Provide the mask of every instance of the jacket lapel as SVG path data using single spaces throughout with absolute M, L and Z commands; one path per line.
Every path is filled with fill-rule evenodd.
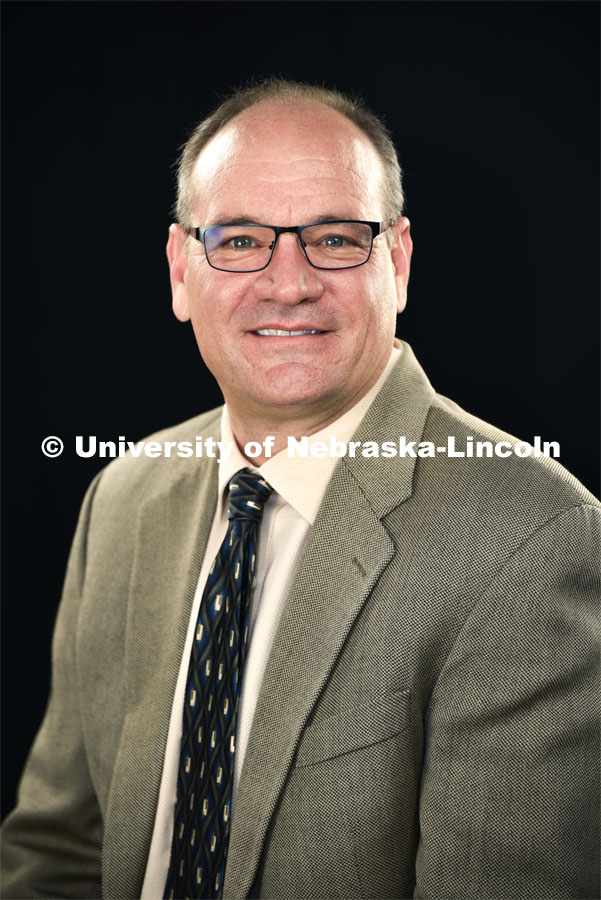
M 269 823 L 288 772 L 301 731 L 328 676 L 358 611 L 393 552 L 392 541 L 347 471 L 339 466 L 329 489 L 345 494 L 350 514 L 341 520 L 333 507 L 324 504 L 312 530 L 307 547 L 285 607 L 266 669 L 254 717 L 237 796 L 224 889 L 224 900 L 237 900 L 248 895 L 254 879 Z
M 359 611 L 394 552 L 394 543 L 380 519 L 411 495 L 415 460 L 411 456 L 397 459 L 344 458 L 336 468 L 314 524 L 279 625 L 257 703 L 237 795 L 224 888 L 224 900 L 239 900 L 248 896 L 255 879 L 270 821 L 287 777 L 302 730 L 326 682 Z M 402 433 L 408 441 L 420 441 L 434 392 L 407 344 L 403 355 L 370 408 L 354 438 L 361 441 L 397 441 Z
M 125 676 L 127 683 L 127 709 L 110 791 L 105 828 L 103 896 L 117 898 L 138 896 L 141 889 L 153 829 L 174 692 L 198 578 L 211 525 L 217 496 L 216 465 L 203 460 L 176 478 L 169 489 L 151 498 L 141 507 L 129 596 L 126 644 Z

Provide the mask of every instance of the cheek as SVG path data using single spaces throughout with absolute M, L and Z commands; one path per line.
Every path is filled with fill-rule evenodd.
M 396 315 L 396 296 L 380 271 L 374 269 L 373 271 L 368 271 L 359 292 L 357 292 L 357 309 L 362 309 L 362 317 L 369 322 L 372 327 L 380 325 L 387 328 Z
M 241 305 L 243 297 L 242 284 L 227 280 L 227 274 L 218 272 L 207 267 L 193 277 L 190 282 L 192 301 L 192 323 L 198 347 L 205 363 L 216 377 L 222 375 L 223 366 L 229 366 L 232 358 L 239 358 L 240 352 L 238 345 L 240 337 L 240 327 L 237 323 L 236 314 Z
M 206 333 L 219 328 L 219 317 L 223 315 L 225 307 L 223 293 L 215 282 L 216 280 L 212 275 L 212 270 L 207 266 L 202 266 L 191 274 L 187 284 L 188 295 L 190 298 L 193 324 L 198 336 L 201 330 Z
M 247 304 L 252 297 L 252 283 L 249 275 L 222 272 L 212 268 L 203 259 L 190 274 L 189 292 L 198 313 L 214 321 L 229 322 L 236 314 L 237 310 Z
M 219 304 L 211 301 L 211 293 L 210 280 L 204 272 L 202 277 L 189 271 L 186 286 L 188 295 L 192 326 L 200 352 L 205 360 L 210 356 L 215 343 L 215 335 L 221 330 L 215 315 L 219 313 Z
M 378 265 L 369 275 L 370 281 L 368 289 L 375 309 L 380 317 L 385 319 L 396 318 L 396 310 L 397 298 L 393 267 L 389 255 L 378 260 Z

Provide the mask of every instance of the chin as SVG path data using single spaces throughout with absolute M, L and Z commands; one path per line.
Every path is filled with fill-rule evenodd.
M 309 410 L 316 406 L 322 405 L 325 399 L 322 393 L 314 391 L 299 390 L 298 386 L 274 391 L 267 391 L 255 396 L 255 401 L 257 405 L 268 409 L 283 409 L 298 410 L 299 414 Z
M 274 409 L 288 409 L 302 414 L 328 404 L 328 399 L 340 391 L 340 385 L 327 384 L 315 377 L 315 371 L 312 372 L 312 377 L 303 377 L 305 373 L 299 372 L 298 368 L 294 373 L 280 373 L 278 377 L 269 377 L 262 386 L 255 381 L 249 393 L 256 405 Z

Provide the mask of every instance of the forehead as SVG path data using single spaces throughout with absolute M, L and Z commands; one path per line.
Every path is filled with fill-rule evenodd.
M 368 137 L 353 123 L 332 109 L 312 101 L 292 106 L 281 103 L 260 103 L 235 118 L 206 145 L 194 166 L 191 181 L 195 218 L 200 217 L 199 224 L 208 224 L 226 216 L 241 215 L 279 225 L 296 224 L 321 215 L 333 214 L 353 218 L 380 218 L 382 214 L 383 168 L 380 158 Z

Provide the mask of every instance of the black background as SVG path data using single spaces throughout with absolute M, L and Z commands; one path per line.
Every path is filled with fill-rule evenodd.
M 84 489 L 104 461 L 74 456 L 75 434 L 134 440 L 220 403 L 219 391 L 201 363 L 191 329 L 172 317 L 164 247 L 173 199 L 173 161 L 190 128 L 214 105 L 216 95 L 250 77 L 277 73 L 362 93 L 372 107 L 384 115 L 400 150 L 415 246 L 408 306 L 397 333 L 409 340 L 437 390 L 494 424 L 526 440 L 538 435 L 561 444 L 561 461 L 596 494 L 599 490 L 597 461 L 598 385 L 598 4 L 591 2 L 9 2 L 3 4 L 4 150 L 3 154 L 4 438 L 4 718 L 3 812 L 13 804 L 15 782 L 46 702 L 49 671 L 49 641 L 70 541 Z M 46 435 L 60 435 L 67 449 L 59 459 L 45 459 L 39 446 Z

